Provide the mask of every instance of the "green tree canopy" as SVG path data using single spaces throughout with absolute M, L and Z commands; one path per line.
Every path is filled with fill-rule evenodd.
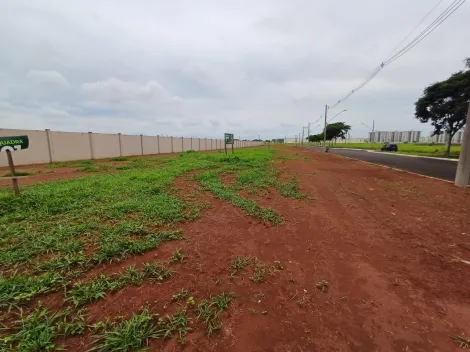
M 466 115 L 470 98 L 470 57 L 465 60 L 466 70 L 460 71 L 453 74 L 446 80 L 432 84 L 425 89 L 422 96 L 415 104 L 415 116 L 421 123 L 431 123 L 434 129 L 433 135 L 438 135 L 444 132 L 448 133 L 449 137 L 446 154 L 449 156 L 451 141 L 456 132 L 465 126 L 466 120 Z
M 347 134 L 351 128 L 352 127 L 348 125 L 343 122 L 335 122 L 337 123 L 327 124 L 326 133 L 326 139 L 329 141 L 339 139 L 337 138 L 345 139 Z M 308 136 L 307 139 L 311 142 L 320 142 L 324 140 L 324 136 L 323 131 L 322 133 L 315 135 Z

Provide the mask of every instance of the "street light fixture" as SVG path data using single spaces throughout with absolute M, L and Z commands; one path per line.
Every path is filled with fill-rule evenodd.
M 333 120 L 335 118 L 342 113 L 347 111 L 347 109 L 345 109 L 343 110 L 335 115 L 335 116 L 328 121 L 329 122 Z

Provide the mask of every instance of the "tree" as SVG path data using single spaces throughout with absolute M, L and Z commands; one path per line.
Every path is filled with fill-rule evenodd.
M 433 135 L 439 135 L 445 132 L 448 134 L 447 148 L 444 156 L 449 156 L 452 139 L 456 132 L 465 126 L 467 109 L 470 99 L 470 57 L 465 60 L 466 70 L 460 71 L 453 74 L 446 80 L 432 84 L 425 89 L 422 96 L 415 104 L 415 117 L 422 123 L 430 123 L 434 128 Z
M 348 132 L 351 128 L 352 127 L 348 125 L 343 122 L 335 122 L 337 123 L 327 124 L 326 135 L 326 140 L 331 141 L 331 140 L 335 140 L 338 138 L 345 139 Z M 319 142 L 321 143 L 324 139 L 323 135 L 324 137 L 323 131 L 322 133 L 315 135 L 311 135 L 306 138 L 308 141 L 313 142 Z

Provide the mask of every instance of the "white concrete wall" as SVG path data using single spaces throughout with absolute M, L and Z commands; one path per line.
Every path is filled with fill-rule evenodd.
M 192 150 L 191 142 L 191 138 L 184 138 L 183 143 L 184 147 L 184 151 L 187 151 Z
M 121 144 L 122 156 L 142 155 L 141 144 L 141 139 L 139 134 L 138 136 L 132 135 L 121 135 Z
M 92 133 L 92 139 L 93 151 L 94 159 L 98 159 L 116 157 L 120 156 L 119 139 L 119 134 L 110 134 Z
M 141 155 L 143 150 L 144 155 L 178 152 L 191 150 L 199 151 L 224 149 L 224 139 L 206 139 L 173 137 L 142 136 L 142 141 L 140 135 L 123 135 L 119 138 L 119 134 L 83 133 L 49 131 L 49 141 L 47 131 L 0 129 L 0 136 L 15 136 L 28 135 L 30 142 L 29 149 L 16 151 L 13 154 L 15 165 L 22 165 L 46 163 L 50 162 L 109 158 L 123 156 Z M 250 142 L 236 141 L 235 148 L 261 146 L 264 142 Z M 6 153 L 0 153 L 0 167 L 8 166 Z M 92 144 L 93 152 L 90 147 L 90 136 Z M 51 152 L 49 155 L 49 143 Z
M 160 136 L 159 138 L 160 142 L 160 152 L 158 153 L 171 153 L 173 152 L 172 148 L 171 137 L 164 137 Z
M 159 152 L 158 141 L 158 137 L 150 136 L 143 136 L 144 155 L 158 154 Z
M 50 162 L 48 144 L 46 131 L 7 129 L 0 129 L 0 137 L 28 135 L 29 139 L 29 148 L 24 150 L 14 151 L 12 154 L 15 165 L 23 165 L 39 163 L 46 163 Z M 4 152 L 0 152 L 0 166 L 8 166 L 7 154 Z
M 90 159 L 91 157 L 90 138 L 89 133 L 82 133 L 60 132 L 50 131 L 50 137 L 52 160 L 54 162 L 59 162 L 75 160 L 83 160 Z

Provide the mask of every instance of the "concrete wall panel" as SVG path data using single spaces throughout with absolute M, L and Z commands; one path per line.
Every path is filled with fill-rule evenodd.
M 178 152 L 182 152 L 183 150 L 183 138 L 181 137 L 173 137 L 173 152 L 177 153 Z
M 116 157 L 120 156 L 119 143 L 119 134 L 109 134 L 93 133 L 92 136 L 93 151 L 95 159 L 107 158 Z
M 158 142 L 158 137 L 148 136 L 143 136 L 144 155 L 158 154 L 159 153 Z
M 91 159 L 90 140 L 89 133 L 82 133 L 60 132 L 50 131 L 50 139 L 52 155 L 52 162 L 60 162 L 78 160 L 84 160 Z
M 186 151 L 193 150 L 191 140 L 191 138 L 184 138 L 183 144 L 184 146 L 184 151 Z
M 172 152 L 172 148 L 171 137 L 163 137 L 161 136 L 159 137 L 160 141 L 160 153 L 170 153 Z
M 15 165 L 23 165 L 45 163 L 49 163 L 49 152 L 47 140 L 47 136 L 45 131 L 20 130 L 12 129 L 0 129 L 0 136 L 3 137 L 13 136 L 28 135 L 29 139 L 29 148 L 24 150 L 19 150 L 12 153 L 13 159 Z M 0 155 L 0 166 L 8 166 L 7 154 L 3 151 Z
M 141 146 L 141 139 L 139 134 L 138 136 L 132 135 L 121 135 L 121 141 L 122 155 L 125 156 L 129 156 L 142 155 Z

